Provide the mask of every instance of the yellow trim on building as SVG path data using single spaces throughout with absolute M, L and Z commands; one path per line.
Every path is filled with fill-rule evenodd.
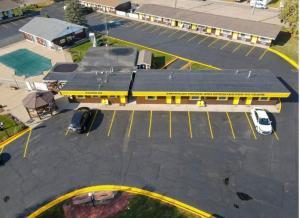
M 207 27 L 206 31 L 207 33 L 211 33 L 212 32 L 212 28 L 211 27 Z
M 121 103 L 125 104 L 126 102 L 126 96 L 120 96 L 120 103 Z
M 245 104 L 247 105 L 251 105 L 252 101 L 252 97 L 247 97 L 246 100 Z
M 215 32 L 215 35 L 219 36 L 220 34 L 221 29 L 217 28 Z
M 251 37 L 251 43 L 257 43 L 258 37 L 253 35 Z
M 237 40 L 238 36 L 238 33 L 237 32 L 233 32 L 232 39 L 233 39 Z
M 166 102 L 167 104 L 171 104 L 172 102 L 172 96 L 167 96 L 166 98 Z
M 226 97 L 276 97 L 285 98 L 289 97 L 290 93 L 261 93 L 255 92 L 251 93 L 243 92 L 141 92 L 135 91 L 131 94 L 136 97 L 141 96 L 165 96 L 169 97 L 170 96 L 198 96 L 213 97 L 217 97 L 221 96 Z
M 171 26 L 174 27 L 176 26 L 176 21 L 175 20 L 171 20 Z
M 181 102 L 181 96 L 176 96 L 175 98 L 175 102 L 176 104 L 180 104 Z
M 61 90 L 60 93 L 61 95 L 66 96 L 79 96 L 77 95 L 86 96 L 126 96 L 128 95 L 128 91 L 67 91 Z
M 237 97 L 234 97 L 233 102 L 234 106 L 235 105 L 239 104 L 239 99 L 241 98 Z

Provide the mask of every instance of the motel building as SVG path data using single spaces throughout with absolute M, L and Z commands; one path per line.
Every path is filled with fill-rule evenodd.
M 209 105 L 217 105 L 221 104 L 226 105 L 276 105 L 280 103 L 280 99 L 289 97 L 290 92 L 270 71 L 260 70 L 251 71 L 247 70 L 198 71 L 174 70 L 137 70 L 133 84 L 132 95 L 136 100 L 136 104 L 193 104 L 202 107 Z
M 273 40 L 275 40 L 282 27 L 278 25 L 255 21 L 241 19 L 199 12 L 165 6 L 150 4 L 143 4 L 135 12 L 140 20 L 143 20 L 181 29 L 190 30 L 202 34 L 215 36 L 220 38 L 243 42 L 256 45 L 266 46 L 270 46 Z
M 18 17 L 23 15 L 23 12 L 21 8 L 21 5 L 13 1 L 9 0 L 0 0 L 0 21 L 3 20 L 15 17 Z
M 111 13 L 115 14 L 117 10 L 118 11 L 128 11 L 131 7 L 131 2 L 126 0 L 79 0 L 80 4 L 86 7 L 90 7 L 98 11 L 99 12 L 104 12 Z

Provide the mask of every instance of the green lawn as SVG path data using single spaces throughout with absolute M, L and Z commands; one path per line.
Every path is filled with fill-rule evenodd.
M 276 50 L 281 52 L 291 58 L 298 63 L 298 48 L 299 50 L 298 43 L 298 37 L 291 37 L 290 33 L 287 33 L 289 32 L 282 30 L 284 31 L 281 31 L 271 47 L 272 48 Z
M 7 115 L 0 115 L 0 122 L 3 122 L 4 124 L 4 128 L 6 128 L 2 131 L 0 131 L 0 141 L 2 141 L 6 139 L 20 131 L 24 129 L 24 125 L 20 123 L 18 123 L 11 118 L 11 116 Z
M 146 218 L 150 217 L 171 218 L 196 218 L 197 216 L 179 210 L 175 207 L 147 197 L 141 195 L 137 195 L 130 199 L 129 208 L 131 209 L 128 209 L 113 217 L 114 218 Z
M 70 49 L 69 50 L 70 54 L 71 53 L 72 58 L 74 62 L 78 62 L 82 60 L 82 59 L 85 55 L 88 50 L 88 49 L 92 47 L 92 43 L 91 42 L 87 42 L 85 43 L 84 43 L 78 46 L 74 47 Z

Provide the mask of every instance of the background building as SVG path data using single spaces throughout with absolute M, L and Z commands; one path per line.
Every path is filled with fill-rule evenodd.
M 117 9 L 119 11 L 129 11 L 129 10 L 131 7 L 131 2 L 127 0 L 80 0 L 80 3 L 85 6 L 87 7 L 91 7 L 96 10 L 102 12 L 116 13 Z
M 217 15 L 210 14 L 202 12 L 197 12 L 184 9 L 174 8 L 160 5 L 146 4 L 141 6 L 135 11 L 138 15 L 139 19 L 162 24 L 183 29 L 190 30 L 203 34 L 212 35 L 226 39 L 248 42 L 254 44 L 258 44 L 267 46 L 271 45 L 272 40 L 275 40 L 282 27 L 278 25 L 249 20 L 247 20 Z
M 74 43 L 83 39 L 87 37 L 86 31 L 86 27 L 60 20 L 53 18 L 35 17 L 22 27 L 18 31 L 22 32 L 25 39 L 32 42 L 54 50 L 59 50 L 66 46 L 71 45 Z

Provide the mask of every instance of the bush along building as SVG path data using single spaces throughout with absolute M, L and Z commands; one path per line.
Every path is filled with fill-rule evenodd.
M 202 70 L 194 71 L 182 70 L 148 69 L 137 69 L 138 52 L 135 48 L 97 47 L 89 50 L 83 60 L 78 64 L 70 63 L 56 64 L 44 78 L 44 80 L 53 86 L 53 82 L 58 82 L 59 92 L 62 95 L 68 97 L 70 102 L 83 103 L 96 103 L 108 105 L 115 104 L 119 104 L 125 106 L 129 101 L 138 104 L 162 104 L 169 105 L 174 104 L 181 105 L 196 105 L 200 107 L 204 107 L 208 105 L 266 105 L 276 105 L 280 103 L 280 99 L 290 97 L 290 92 L 273 73 L 267 70 Z

